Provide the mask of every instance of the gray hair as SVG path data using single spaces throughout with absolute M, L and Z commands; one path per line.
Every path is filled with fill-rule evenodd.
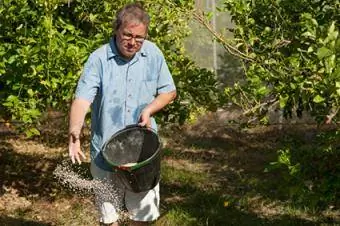
M 121 25 L 127 22 L 132 22 L 141 23 L 145 25 L 148 29 L 150 18 L 148 14 L 140 3 L 131 3 L 126 5 L 118 11 L 117 16 L 116 14 L 116 19 L 113 24 L 113 30 L 116 31 L 120 28 Z

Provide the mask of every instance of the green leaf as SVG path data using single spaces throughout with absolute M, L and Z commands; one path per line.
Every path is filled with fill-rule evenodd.
M 10 64 L 12 64 L 15 60 L 17 57 L 17 55 L 13 55 L 6 61 Z
M 311 31 L 307 31 L 301 34 L 302 37 L 308 37 L 315 38 L 315 35 L 310 32 Z
M 314 51 L 314 48 L 311 46 L 310 46 L 307 51 L 309 53 Z
M 319 95 L 318 95 L 313 98 L 313 102 L 318 103 L 320 103 L 324 101 L 325 99 Z
M 266 86 L 263 86 L 259 88 L 256 92 L 257 94 L 262 96 L 268 93 L 268 90 Z
M 317 54 L 318 59 L 320 59 L 320 60 L 331 55 L 332 55 L 332 51 L 325 47 L 322 47 L 318 49 Z
M 35 94 L 34 93 L 32 89 L 28 89 L 27 92 L 30 97 L 31 97 Z
M 328 33 L 333 33 L 335 30 L 335 22 L 334 20 L 329 28 Z
M 339 88 L 340 88 L 340 82 L 336 82 L 336 87 Z
M 40 134 L 39 130 L 38 130 L 35 128 L 30 128 L 26 130 L 25 129 L 25 133 L 28 138 L 29 138 L 33 136 L 39 136 Z
M 213 17 L 214 16 L 213 12 L 208 12 L 206 15 L 206 19 L 210 21 Z
M 280 97 L 279 101 L 280 107 L 282 110 L 286 105 L 288 98 L 288 96 L 285 97 L 281 96 Z

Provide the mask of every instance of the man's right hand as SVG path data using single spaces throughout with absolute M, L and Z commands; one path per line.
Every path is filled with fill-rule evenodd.
M 80 142 L 79 135 L 76 135 L 72 133 L 70 133 L 69 138 L 69 155 L 73 164 L 77 161 L 79 165 L 80 163 L 81 165 L 81 158 L 86 159 L 86 158 L 85 154 L 81 151 L 81 147 Z
M 76 98 L 72 103 L 70 112 L 69 127 L 69 155 L 71 159 L 72 163 L 78 162 L 79 165 L 81 162 L 81 158 L 85 159 L 85 155 L 84 154 L 81 150 L 81 146 L 80 142 L 79 137 L 84 121 L 87 112 L 89 108 L 91 103 L 88 100 Z

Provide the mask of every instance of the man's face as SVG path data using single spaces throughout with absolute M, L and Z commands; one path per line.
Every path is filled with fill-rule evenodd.
M 116 37 L 117 48 L 122 56 L 123 57 L 127 59 L 131 59 L 135 54 L 137 52 L 141 49 L 144 40 L 145 40 L 147 33 L 147 29 L 145 25 L 141 23 L 138 23 L 132 22 L 130 23 L 126 23 L 121 25 L 121 27 L 117 30 Z

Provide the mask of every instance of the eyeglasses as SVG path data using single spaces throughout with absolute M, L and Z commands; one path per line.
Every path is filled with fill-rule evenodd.
M 129 41 L 133 39 L 138 43 L 143 43 L 146 38 L 146 36 L 140 36 L 136 35 L 136 36 L 130 33 L 124 32 L 122 32 L 122 39 L 125 40 Z

